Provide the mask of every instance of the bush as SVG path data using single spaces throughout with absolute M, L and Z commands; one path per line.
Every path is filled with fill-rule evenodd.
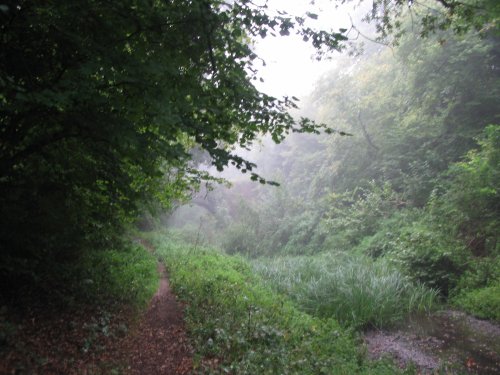
M 390 257 L 398 263 L 404 273 L 408 275 L 415 281 L 423 283 L 432 288 L 439 290 L 442 295 L 447 296 L 452 289 L 456 286 L 460 277 L 465 270 L 468 257 L 467 251 L 462 244 L 437 228 L 431 228 L 421 222 L 416 222 L 411 225 L 404 228 L 401 234 L 398 238 L 396 245 Z
M 222 242 L 222 246 L 228 254 L 244 254 L 249 256 L 253 255 L 255 256 L 257 252 L 256 249 L 258 245 L 258 238 L 255 232 L 250 228 L 244 224 L 240 223 L 230 225 L 224 234 Z
M 358 245 L 363 238 L 374 235 L 378 231 L 383 220 L 391 216 L 396 211 L 398 203 L 403 199 L 392 188 L 390 184 L 386 183 L 382 186 L 378 186 L 375 181 L 371 181 L 367 188 L 359 189 L 341 194 L 329 194 L 329 206 L 326 215 L 321 224 L 324 229 L 328 229 L 331 233 L 325 241 L 325 247 L 340 249 L 350 249 Z
M 468 269 L 463 275 L 453 293 L 452 303 L 458 307 L 472 314 L 481 318 L 494 319 L 500 322 L 500 257 L 494 258 L 477 258 L 472 260 L 468 265 Z
M 473 258 L 467 265 L 467 269 L 458 282 L 453 294 L 460 294 L 460 293 L 482 288 L 500 283 L 500 256 L 493 258 L 488 257 L 484 258 Z
M 396 212 L 389 217 L 380 222 L 380 227 L 374 235 L 364 237 L 360 244 L 355 249 L 356 253 L 367 255 L 373 258 L 379 258 L 391 253 L 394 249 L 398 247 L 399 238 L 408 226 L 410 226 L 422 213 L 422 211 L 418 209 L 403 209 Z
M 500 322 L 500 284 L 466 292 L 453 299 L 454 304 L 468 312 L 480 318 L 493 319 Z
M 455 164 L 450 167 L 448 173 L 451 179 L 450 183 L 441 199 L 437 201 L 434 208 L 437 215 L 441 214 L 447 220 L 454 225 L 456 233 L 468 247 L 474 256 L 494 256 L 500 253 L 500 238 L 498 229 L 500 225 L 500 125 L 489 125 L 478 139 L 479 149 L 470 151 L 466 156 L 464 161 Z
M 39 303 L 65 307 L 76 304 L 104 304 L 108 305 L 119 302 L 140 306 L 147 302 L 158 288 L 158 274 L 156 268 L 156 259 L 141 246 L 122 240 L 117 245 L 117 249 L 98 250 L 90 249 L 76 256 L 72 256 L 67 259 L 61 260 L 48 256 L 41 258 L 40 262 L 31 264 L 36 266 L 22 281 L 18 276 L 15 280 L 18 284 L 13 287 L 14 291 L 19 290 L 23 292 L 10 296 L 6 293 L 0 294 L 0 304 L 4 298 L 5 304 L 22 308 L 28 308 Z

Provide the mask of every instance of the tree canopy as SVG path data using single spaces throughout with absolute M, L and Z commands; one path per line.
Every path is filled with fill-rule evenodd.
M 364 19 L 375 24 L 377 32 L 377 40 L 387 42 L 389 38 L 397 44 L 401 36 L 409 32 L 416 33 L 425 37 L 440 31 L 450 29 L 456 34 L 463 34 L 472 30 L 484 36 L 493 32 L 498 35 L 500 18 L 500 6 L 497 0 L 400 0 L 392 2 L 381 0 L 376 0 L 371 3 L 370 8 Z M 349 1 L 343 0 L 342 3 Z

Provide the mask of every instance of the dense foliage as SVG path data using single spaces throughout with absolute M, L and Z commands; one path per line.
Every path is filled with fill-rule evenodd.
M 348 252 L 386 260 L 414 281 L 439 290 L 441 294 L 470 311 L 476 311 L 472 301 L 479 301 L 475 291 L 481 289 L 481 296 L 495 291 L 500 279 L 492 267 L 488 272 L 485 265 L 498 264 L 500 204 L 498 124 L 499 104 L 498 38 L 492 34 L 482 39 L 473 34 L 457 35 L 444 31 L 423 40 L 407 34 L 400 39 L 400 46 L 393 50 L 379 49 L 357 59 L 339 58 L 335 68 L 323 78 L 310 98 L 304 102 L 304 113 L 321 121 L 331 121 L 338 129 L 354 135 L 342 138 L 303 136 L 293 136 L 281 145 L 268 147 L 265 153 L 256 156 L 257 162 L 266 166 L 263 170 L 283 183 L 279 190 L 261 188 L 249 193 L 241 182 L 237 182 L 235 191 L 216 192 L 213 196 L 217 210 L 213 222 L 225 233 L 220 243 L 230 253 L 237 252 L 253 257 Z M 478 315 L 496 317 L 495 298 L 490 298 L 491 304 L 486 304 Z
M 36 275 L 37 289 L 30 283 L 22 283 L 9 290 L 3 290 L 3 297 L 16 302 L 12 307 L 21 311 L 24 306 L 44 306 L 48 304 L 61 308 L 66 307 L 73 308 L 86 305 L 99 306 L 105 310 L 111 310 L 125 306 L 138 310 L 145 307 L 158 287 L 159 279 L 156 267 L 156 258 L 143 247 L 135 243 L 126 241 L 115 248 L 100 250 L 92 249 L 85 252 L 78 258 L 78 262 L 73 261 L 57 262 L 46 262 L 41 264 Z M 47 290 L 51 293 L 40 293 L 39 290 Z
M 393 50 L 371 48 L 363 57 L 340 58 L 303 107 L 304 118 L 297 119 L 288 113 L 299 101 L 296 97 L 273 98 L 254 87 L 264 62 L 252 51 L 254 38 L 295 33 L 316 47 L 318 56 L 342 48 L 348 37 L 360 32 L 356 25 L 336 32 L 314 31 L 308 22 L 318 15 L 292 16 L 246 0 L 151 1 L 147 0 L 46 2 L 5 0 L 0 6 L 0 303 L 58 301 L 63 305 L 102 304 L 104 313 L 114 303 L 142 306 L 150 297 L 158 282 L 154 256 L 124 238 L 123 230 L 147 209 L 171 207 L 189 197 L 204 182 L 221 181 L 205 172 L 209 164 L 219 171 L 230 165 L 265 186 L 237 183 L 241 195 L 219 191 L 186 235 L 195 244 L 191 248 L 156 237 L 159 257 L 170 267 L 173 286 L 187 304 L 187 322 L 197 350 L 196 367 L 202 373 L 224 371 L 239 374 L 272 373 L 395 373 L 390 364 L 365 362 L 346 326 L 359 328 L 389 324 L 412 311 L 428 311 L 439 294 L 479 317 L 498 319 L 500 286 L 498 229 L 500 222 L 499 89 L 498 2 L 493 0 L 388 2 L 376 0 L 366 18 L 374 22 L 379 42 L 400 47 Z M 256 164 L 236 154 L 235 148 L 247 150 L 264 136 L 280 145 L 260 159 L 263 173 L 256 174 Z M 282 258 L 254 260 L 253 268 L 246 260 L 199 247 L 206 238 L 221 245 L 228 252 L 254 257 L 278 255 Z M 266 190 L 267 177 L 282 181 L 280 190 Z M 107 334 L 109 319 L 91 329 Z M 322 137 L 295 135 L 283 142 L 290 133 L 317 133 Z M 256 270 L 268 280 L 268 286 L 255 274 Z M 354 136 L 331 138 L 331 133 Z
M 388 2 L 381 0 L 374 0 L 364 19 L 374 23 L 378 32 L 377 40 L 388 43 L 398 44 L 400 38 L 410 30 L 424 37 L 439 30 L 451 29 L 458 34 L 462 34 L 472 29 L 483 35 L 494 31 L 498 31 L 500 19 L 500 6 L 496 0 L 439 0 L 431 1 L 425 0 Z M 407 22 L 410 17 L 411 23 Z M 350 0 L 342 0 L 345 2 Z

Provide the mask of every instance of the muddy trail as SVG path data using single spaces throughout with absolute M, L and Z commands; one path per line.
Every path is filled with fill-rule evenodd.
M 166 270 L 164 264 L 158 263 L 158 270 L 160 277 L 160 284 L 147 309 L 138 316 L 136 311 L 123 304 L 118 310 L 108 311 L 106 306 L 86 305 L 73 309 L 59 310 L 42 306 L 33 310 L 21 317 L 0 308 L 0 375 L 81 375 L 85 374 L 162 375 L 183 375 L 192 372 L 192 350 L 187 337 L 183 318 L 183 308 L 170 289 Z
M 423 374 L 434 374 L 437 369 L 447 374 L 472 374 L 491 375 L 500 374 L 500 326 L 490 322 L 477 319 L 460 312 L 448 310 L 428 316 L 414 316 L 390 330 L 374 330 L 365 333 L 364 338 L 369 356 L 373 359 L 376 359 L 387 356 L 394 359 L 398 365 L 402 368 L 412 364 Z
M 137 332 L 126 341 L 123 353 L 129 364 L 127 373 L 131 375 L 179 375 L 188 374 L 192 369 L 192 350 L 189 344 L 184 325 L 182 308 L 171 291 L 164 265 L 159 262 L 158 269 L 160 276 L 160 287 L 151 302 L 138 327 Z

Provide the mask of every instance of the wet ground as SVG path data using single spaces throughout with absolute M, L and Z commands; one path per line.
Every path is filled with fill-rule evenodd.
M 373 331 L 366 332 L 364 338 L 370 358 L 380 358 L 386 355 L 394 358 L 401 368 L 413 363 L 422 373 L 433 373 L 437 370 L 442 370 L 448 374 L 500 374 L 500 325 L 471 317 L 461 312 L 447 310 L 430 315 L 413 316 L 403 323 L 391 330 Z

